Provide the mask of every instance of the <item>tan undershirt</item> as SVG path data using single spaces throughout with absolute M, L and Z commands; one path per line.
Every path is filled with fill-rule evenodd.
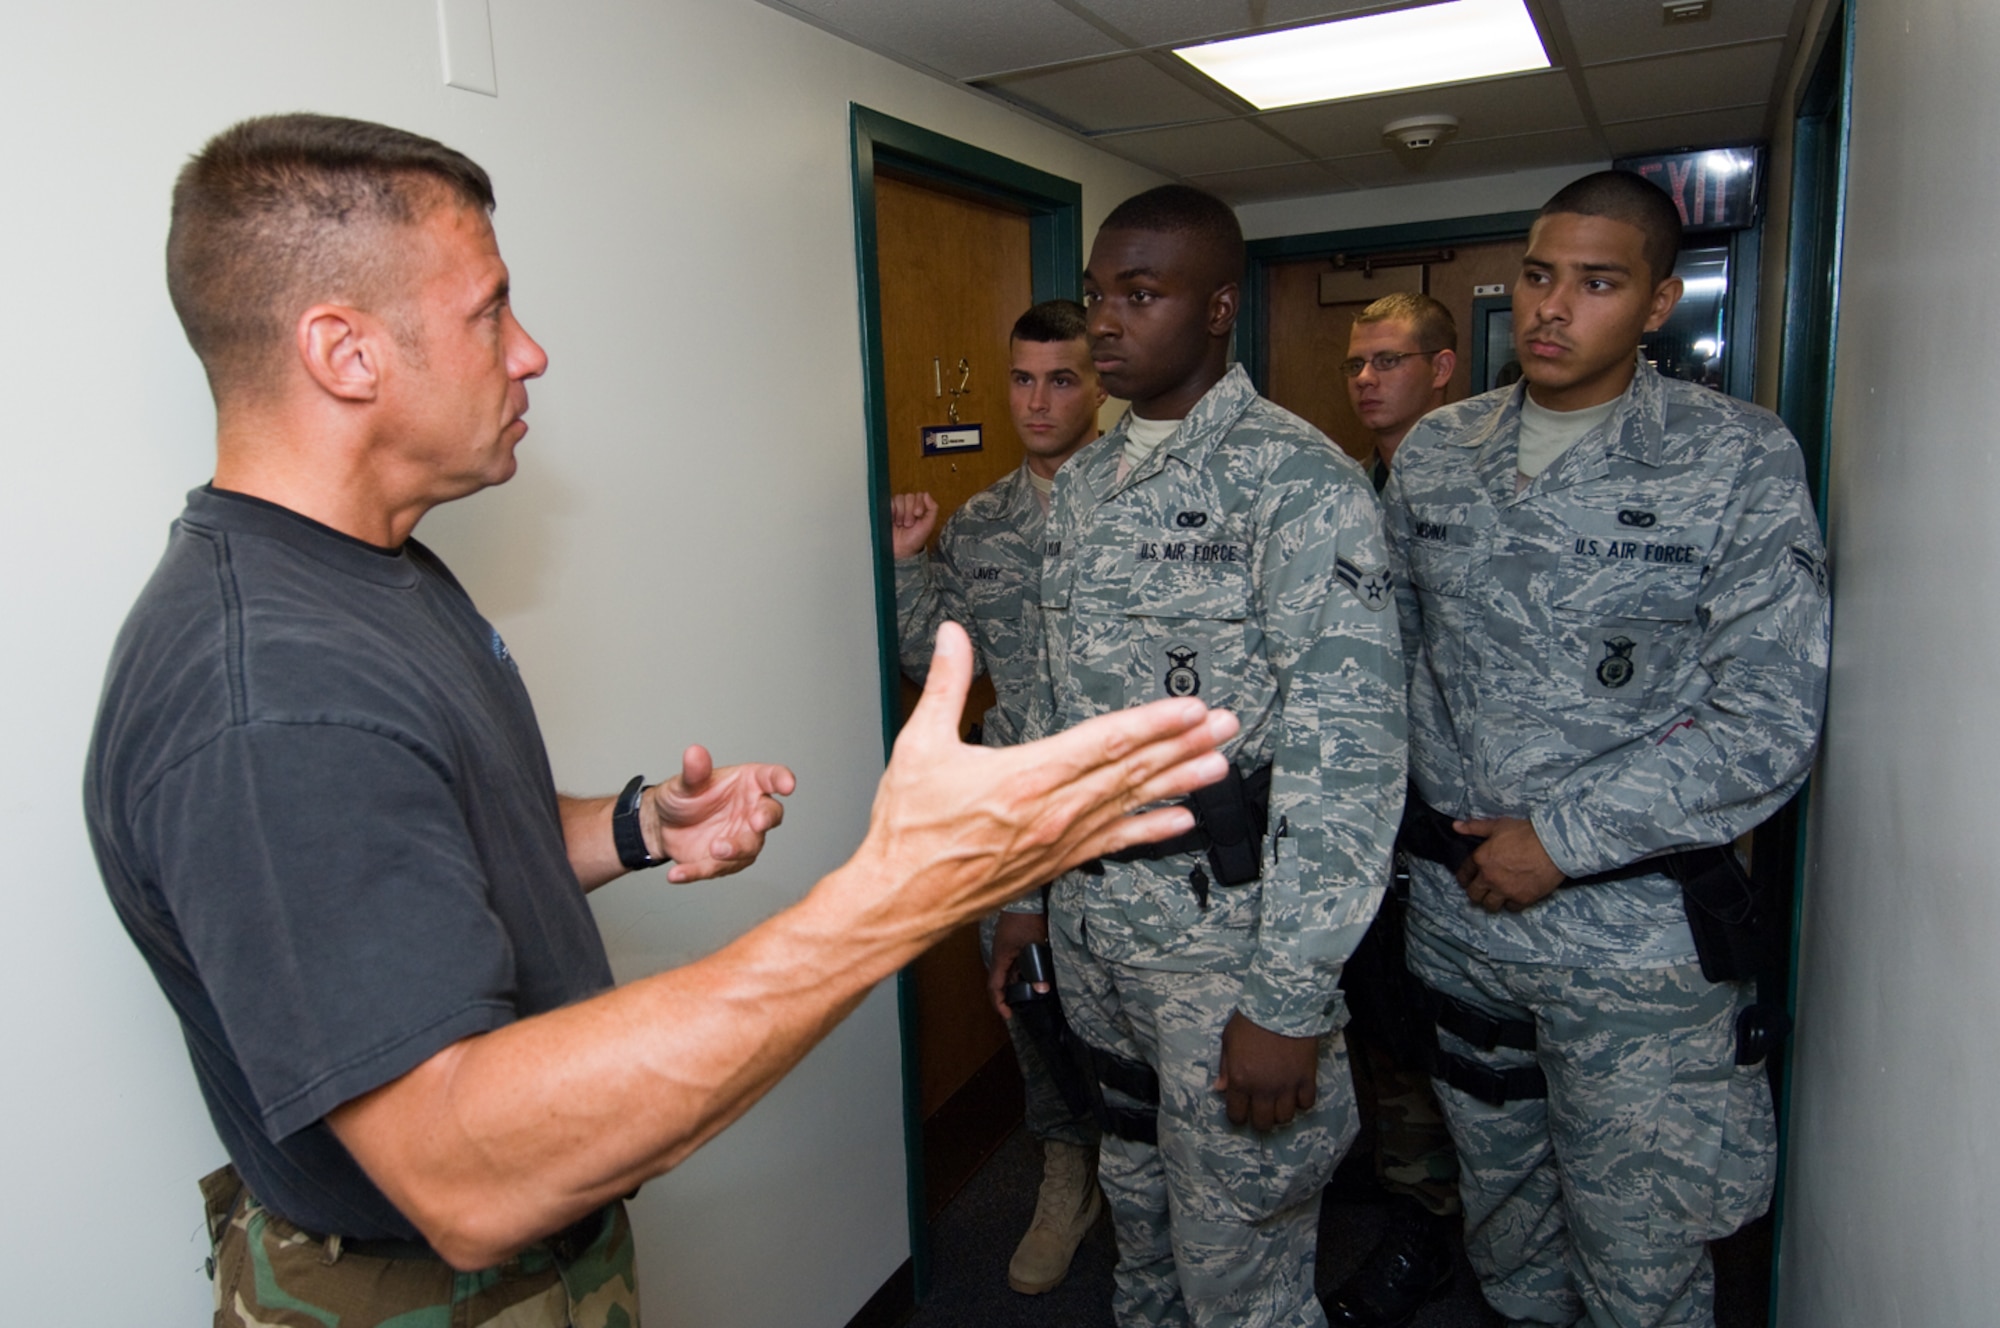
M 1176 432 L 1182 421 L 1178 419 L 1164 420 L 1145 419 L 1134 415 L 1129 418 L 1117 478 L 1121 481 L 1148 458 Z
M 1538 405 L 1530 394 L 1524 395 L 1519 422 L 1516 491 L 1520 491 L 1572 446 L 1613 413 L 1622 398 L 1574 411 L 1552 411 Z
M 1028 479 L 1032 490 L 1045 516 L 1050 510 L 1055 481 L 1053 477 L 1044 477 L 1029 468 Z

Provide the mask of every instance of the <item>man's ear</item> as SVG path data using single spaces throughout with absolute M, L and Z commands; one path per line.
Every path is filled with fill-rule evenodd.
M 297 351 L 304 371 L 325 393 L 343 401 L 375 401 L 381 389 L 386 356 L 392 338 L 383 322 L 364 311 L 343 305 L 318 304 L 302 312 L 296 326 Z
M 1226 336 L 1232 329 L 1238 315 L 1240 302 L 1240 285 L 1235 282 L 1230 282 L 1215 289 L 1209 298 L 1207 325 L 1208 334 L 1212 337 Z
M 1444 349 L 1432 356 L 1432 386 L 1434 390 L 1442 390 L 1448 385 L 1455 370 L 1457 361 L 1454 349 Z
M 1665 323 L 1684 294 L 1684 282 L 1679 276 L 1672 276 L 1658 285 L 1654 290 L 1645 328 L 1647 332 L 1655 331 Z

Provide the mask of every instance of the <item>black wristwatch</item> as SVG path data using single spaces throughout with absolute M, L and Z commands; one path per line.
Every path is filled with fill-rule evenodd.
M 637 775 L 630 780 L 618 797 L 612 819 L 614 842 L 620 862 L 627 870 L 635 871 L 662 865 L 672 860 L 666 856 L 654 857 L 650 854 L 641 830 L 640 809 L 645 792 L 644 775 Z

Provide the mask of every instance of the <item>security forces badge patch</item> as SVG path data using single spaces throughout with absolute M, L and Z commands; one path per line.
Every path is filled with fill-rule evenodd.
M 1651 640 L 1650 633 L 1626 625 L 1598 630 L 1589 635 L 1585 663 L 1585 691 L 1595 695 L 1628 698 L 1637 703 L 1646 689 L 1640 684 Z
M 1391 580 L 1387 567 L 1366 570 L 1344 557 L 1337 557 L 1335 563 L 1335 577 L 1350 590 L 1364 607 L 1376 612 L 1383 611 L 1391 601 Z
M 1167 647 L 1165 652 L 1170 666 L 1163 679 L 1166 694 L 1174 698 L 1191 697 L 1199 694 L 1201 683 L 1200 677 L 1193 667 L 1198 652 L 1181 645 Z

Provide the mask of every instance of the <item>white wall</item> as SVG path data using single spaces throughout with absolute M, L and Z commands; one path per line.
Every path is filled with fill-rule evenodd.
M 2000 1076 L 1992 1029 L 2000 1002 L 2000 904 L 1992 829 L 2000 714 L 1990 663 L 2000 652 L 2000 450 L 1993 441 L 1992 290 L 2000 273 L 2000 141 L 1991 133 L 2000 78 L 2000 11 L 1987 0 L 1872 0 L 1854 5 L 1858 28 L 1829 509 L 1836 610 L 1830 711 L 1816 789 L 1801 955 L 1795 1093 L 1780 1264 L 1785 1328 L 1985 1328 L 2000 1301 L 1994 1194 L 2000 1193 L 2000 1161 L 1993 1126 Z
M 105 904 L 80 824 L 80 765 L 103 663 L 124 609 L 150 570 L 185 491 L 209 475 L 211 414 L 197 366 L 174 324 L 160 274 L 169 185 L 180 161 L 214 131 L 247 114 L 303 108 L 381 119 L 445 139 L 492 170 L 519 313 L 552 354 L 514 483 L 434 515 L 423 527 L 506 635 L 536 695 L 559 783 L 607 791 L 638 770 L 662 776 L 685 741 L 795 764 L 801 789 L 763 864 L 733 882 L 671 891 L 649 878 L 601 891 L 598 912 L 624 978 L 702 954 L 792 899 L 858 840 L 880 758 L 848 148 L 850 99 L 1083 182 L 1087 224 L 1157 177 L 746 0 L 549 4 L 492 0 L 499 99 L 443 88 L 429 0 L 281 6 L 252 0 L 112 1 L 95 6 L 21 6 L 0 46 L 0 101 L 9 130 L 0 355 L 9 369 L 4 587 L 6 736 L 0 767 L 0 827 L 14 867 L 0 957 L 7 1090 L 0 1095 L 0 1249 L 10 1288 L 7 1322 L 130 1327 L 207 1321 L 196 1177 L 221 1160 L 167 1007 Z M 907 1255 L 894 1000 L 883 989 L 763 1106 L 676 1173 L 648 1187 L 637 1206 L 649 1324 L 842 1324 Z
M 1608 167 L 1608 161 L 1461 179 L 1417 182 L 1406 185 L 1248 204 L 1236 208 L 1248 239 L 1257 239 L 1538 209 L 1560 188 L 1581 176 Z

